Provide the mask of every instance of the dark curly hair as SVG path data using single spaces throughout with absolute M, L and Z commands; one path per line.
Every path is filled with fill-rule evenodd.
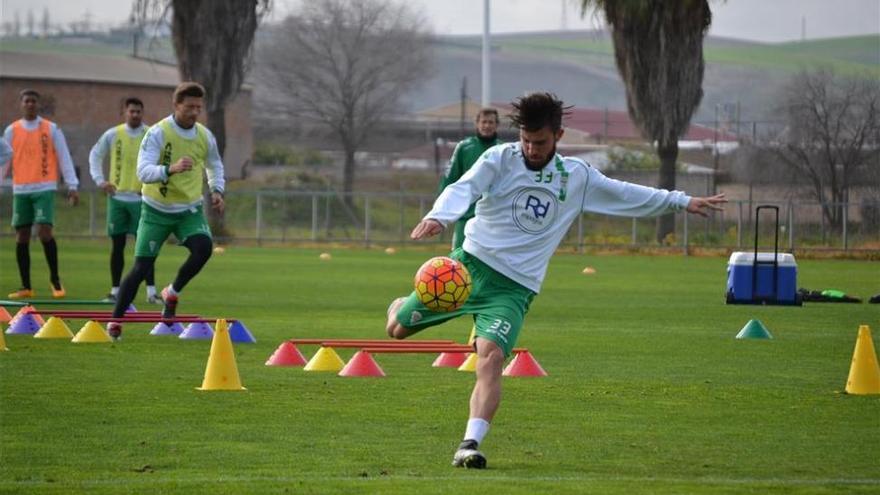
M 546 92 L 533 92 L 520 97 L 512 103 L 514 111 L 509 117 L 513 126 L 531 132 L 537 131 L 548 126 L 554 133 L 562 128 L 562 119 L 570 115 L 572 106 L 564 106 L 562 101 L 557 98 L 554 94 Z

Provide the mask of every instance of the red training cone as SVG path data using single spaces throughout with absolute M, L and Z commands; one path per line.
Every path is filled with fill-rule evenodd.
M 464 363 L 467 358 L 467 353 L 457 352 L 442 352 L 435 360 L 432 365 L 432 367 L 447 367 L 458 368 Z
M 385 373 L 379 366 L 368 352 L 364 351 L 358 351 L 338 374 L 339 376 L 348 377 L 384 377 Z
M 308 362 L 294 344 L 288 341 L 285 341 L 280 345 L 265 363 L 266 366 L 285 366 L 289 367 L 298 366 L 303 366 Z
M 503 371 L 503 376 L 526 377 L 548 376 L 546 372 L 528 351 L 516 353 L 514 358 Z

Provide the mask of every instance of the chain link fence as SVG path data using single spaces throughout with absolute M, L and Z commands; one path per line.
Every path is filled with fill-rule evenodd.
M 847 204 L 824 205 L 814 202 L 782 201 L 731 201 L 724 210 L 706 218 L 680 213 L 676 214 L 676 231 L 659 244 L 655 239 L 655 219 L 633 219 L 584 213 L 571 227 L 562 242 L 562 247 L 580 250 L 591 248 L 649 248 L 680 249 L 686 254 L 691 248 L 752 249 L 756 234 L 761 248 L 773 246 L 775 233 L 779 236 L 780 250 L 800 251 L 880 252 L 880 215 L 877 205 Z M 228 243 L 343 243 L 355 245 L 399 245 L 410 243 L 409 231 L 431 209 L 435 196 L 426 194 L 388 193 L 356 193 L 348 195 L 327 191 L 262 190 L 258 191 L 230 191 L 226 197 L 226 212 L 218 241 Z M 58 237 L 103 238 L 106 234 L 106 198 L 99 190 L 82 191 L 79 207 L 69 207 L 62 192 L 56 196 L 55 231 Z M 772 205 L 780 207 L 778 231 L 773 216 L 762 216 L 756 232 L 753 212 L 758 205 Z M 0 216 L 7 225 L 11 217 L 12 193 L 7 189 L 0 194 Z M 840 220 L 832 224 L 823 213 L 823 207 L 835 209 Z M 450 232 L 429 241 L 444 244 L 450 243 Z M 0 235 L 10 237 L 14 231 L 7 226 Z

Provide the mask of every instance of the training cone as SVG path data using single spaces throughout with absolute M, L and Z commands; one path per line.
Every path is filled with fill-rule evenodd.
M 546 372 L 528 351 L 516 353 L 513 359 L 503 371 L 502 376 L 523 377 L 538 377 L 547 376 Z
M 339 376 L 348 377 L 384 377 L 385 373 L 375 361 L 368 351 L 358 351 L 338 374 Z
M 325 371 L 340 372 L 344 367 L 345 363 L 333 349 L 329 347 L 321 347 L 318 351 L 304 367 L 304 371 Z
M 217 320 L 202 386 L 196 389 L 205 391 L 214 390 L 245 390 L 240 380 L 232 344 L 229 334 L 226 319 Z
M 12 317 L 6 309 L 5 307 L 1 306 L 0 307 L 0 322 L 4 322 L 3 323 L 11 321 Z
M 880 394 L 880 367 L 872 339 L 869 325 L 860 325 L 845 391 L 850 394 L 863 395 Z
M 2 331 L 0 331 L 0 352 L 5 351 L 9 351 L 8 347 L 6 345 L 5 339 L 4 335 Z
M 157 336 L 167 335 L 178 336 L 182 334 L 184 330 L 182 325 L 180 323 L 176 322 L 170 325 L 169 325 L 164 322 L 158 322 L 153 328 L 150 332 L 150 335 Z
M 478 358 L 476 353 L 468 353 L 466 358 L 464 362 L 458 367 L 458 371 L 475 372 L 476 370 L 476 366 Z
M 109 336 L 104 330 L 99 323 L 90 320 L 81 328 L 73 338 L 72 342 L 77 343 L 102 343 L 113 342 Z
M 287 340 L 280 345 L 265 363 L 266 366 L 295 367 L 304 366 L 307 362 L 305 358 L 296 346 Z
M 458 368 L 464 363 L 467 358 L 467 353 L 459 352 L 444 352 L 439 355 L 432 364 L 432 367 L 447 367 Z
M 43 326 L 45 322 L 42 317 L 38 314 L 34 313 L 35 309 L 32 305 L 28 305 L 20 308 L 19 310 L 12 318 L 9 322 L 10 326 L 11 326 L 21 318 L 27 315 L 36 323 L 38 329 Z
M 40 329 L 41 325 L 34 317 L 33 313 L 25 313 L 23 314 L 17 314 L 11 321 L 5 333 L 8 334 L 32 335 L 37 333 Z
M 256 343 L 256 340 L 250 331 L 246 328 L 244 324 L 239 321 L 234 321 L 231 325 L 229 329 L 231 340 L 236 343 Z
M 53 316 L 44 324 L 34 336 L 34 338 L 45 339 L 72 339 L 74 335 L 65 322 L 61 319 Z
M 735 339 L 771 339 L 773 338 L 769 331 L 760 320 L 752 319 L 743 327 L 737 335 Z
M 473 326 L 471 331 L 467 340 L 467 344 L 469 345 L 473 345 L 475 341 L 476 335 L 476 328 L 477 327 Z
M 199 339 L 203 340 L 212 339 L 214 335 L 210 325 L 206 322 L 195 322 L 188 325 L 179 336 L 180 339 L 192 339 L 196 340 Z

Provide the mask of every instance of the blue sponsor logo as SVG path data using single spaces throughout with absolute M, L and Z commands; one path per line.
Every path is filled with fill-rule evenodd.
M 540 188 L 524 188 L 515 195 L 512 207 L 513 220 L 519 229 L 530 234 L 540 234 L 550 229 L 556 218 L 558 210 L 558 200 L 551 192 Z

